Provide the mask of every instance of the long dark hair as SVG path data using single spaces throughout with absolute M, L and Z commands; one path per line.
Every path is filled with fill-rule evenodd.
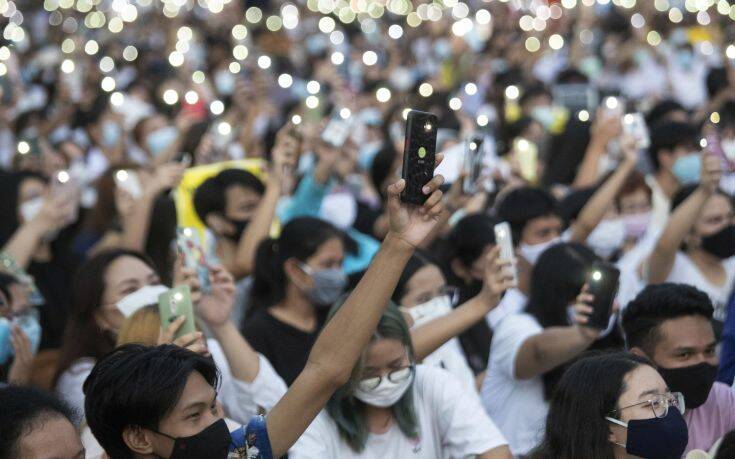
M 35 172 L 23 171 L 24 172 L 7 173 L 3 172 L 0 176 L 0 215 L 0 247 L 4 246 L 13 235 L 20 225 L 18 215 L 18 211 L 20 188 L 23 182 L 28 179 L 35 179 L 47 183 L 48 179 L 44 176 Z
M 105 275 L 110 265 L 120 257 L 128 256 L 138 259 L 153 269 L 153 265 L 150 259 L 138 252 L 125 249 L 113 249 L 99 253 L 82 264 L 75 276 L 72 288 L 72 304 L 70 316 L 66 326 L 56 378 L 73 365 L 76 360 L 85 357 L 91 357 L 98 360 L 115 348 L 115 338 L 98 326 L 95 320 L 95 314 L 102 307 L 102 297 L 106 288 Z
M 649 360 L 624 351 L 584 357 L 571 365 L 561 378 L 551 403 L 547 419 L 544 439 L 540 446 L 531 454 L 531 459 L 614 459 L 613 444 L 609 441 L 610 423 L 604 419 L 614 410 L 618 408 L 618 399 L 626 389 L 625 376 L 642 365 L 650 365 Z
M 391 298 L 392 301 L 398 305 L 401 305 L 401 300 L 406 293 L 407 285 L 416 273 L 421 269 L 428 266 L 436 265 L 425 253 L 419 252 L 415 252 L 408 261 L 401 275 Z
M 577 243 L 561 243 L 553 246 L 543 252 L 531 273 L 530 294 L 526 311 L 533 316 L 543 328 L 569 325 L 567 310 L 568 306 L 572 304 L 584 285 L 587 272 L 593 262 L 599 259 L 594 252 L 584 245 Z M 550 399 L 555 386 L 564 370 L 565 364 L 548 372 L 543 375 L 545 398 Z
M 288 280 L 284 271 L 284 263 L 289 259 L 294 258 L 303 262 L 316 253 L 321 246 L 330 239 L 337 238 L 344 241 L 344 234 L 331 224 L 321 219 L 310 217 L 301 217 L 291 221 L 283 227 L 279 239 L 269 238 L 260 243 L 256 253 L 253 287 L 251 292 L 252 304 L 249 315 L 259 309 L 268 308 L 282 301 L 285 297 Z

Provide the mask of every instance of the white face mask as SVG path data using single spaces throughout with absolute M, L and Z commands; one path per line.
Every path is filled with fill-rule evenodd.
M 387 375 L 383 376 L 378 386 L 374 388 L 367 388 L 365 382 L 360 382 L 355 390 L 354 395 L 357 399 L 369 405 L 379 407 L 390 407 L 400 400 L 406 392 L 411 387 L 414 377 L 414 373 L 411 369 L 410 375 L 404 379 L 398 382 L 393 382 L 388 379 Z
M 133 315 L 138 310 L 148 305 L 157 304 L 159 296 L 169 290 L 168 288 L 162 285 L 154 285 L 150 286 L 144 286 L 134 292 L 127 295 L 118 301 L 116 304 L 117 309 L 127 318 Z
M 452 310 L 452 305 L 450 297 L 447 295 L 443 295 L 434 298 L 424 303 L 409 308 L 405 307 L 401 307 L 400 310 L 408 314 L 413 319 L 413 328 L 424 324 L 432 320 L 449 314 Z
M 721 147 L 723 151 L 727 158 L 731 161 L 735 161 L 735 138 L 731 139 L 721 139 Z
M 519 249 L 522 256 L 532 265 L 536 263 L 538 259 L 545 250 L 551 246 L 561 241 L 561 237 L 557 237 L 545 242 L 531 245 L 527 244 L 520 244 Z
M 596 254 L 603 258 L 608 258 L 617 250 L 621 247 L 625 239 L 626 231 L 625 222 L 619 218 L 615 218 L 601 221 L 588 237 L 587 241 L 587 245 L 594 250 Z

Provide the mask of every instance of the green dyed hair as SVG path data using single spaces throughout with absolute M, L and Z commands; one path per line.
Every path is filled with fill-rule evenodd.
M 345 440 L 353 451 L 359 453 L 363 451 L 369 435 L 369 431 L 365 414 L 365 404 L 353 396 L 354 391 L 360 381 L 360 377 L 363 372 L 363 358 L 354 367 L 349 381 L 335 392 L 326 405 L 327 412 L 337 425 L 340 436 Z M 410 361 L 414 362 L 414 354 L 409 329 L 398 307 L 390 301 L 388 306 L 383 314 L 371 339 L 371 343 L 381 339 L 395 339 L 399 341 L 407 348 Z M 391 407 L 392 413 L 402 433 L 409 438 L 418 438 L 418 421 L 414 407 L 413 392 L 410 387 L 400 400 Z M 344 301 L 340 301 L 333 306 L 329 314 L 330 319 L 342 305 Z

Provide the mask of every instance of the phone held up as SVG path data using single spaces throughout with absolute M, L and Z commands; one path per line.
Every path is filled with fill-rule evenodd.
M 187 319 L 176 332 L 174 336 L 175 339 L 192 332 L 196 331 L 193 306 L 190 289 L 188 285 L 175 287 L 160 295 L 158 299 L 158 305 L 162 328 L 165 329 L 180 316 L 184 315 Z
M 494 226 L 494 229 L 496 243 L 500 248 L 500 259 L 503 261 L 510 261 L 512 265 L 513 282 L 517 285 L 518 279 L 516 261 L 513 245 L 512 234 L 510 225 L 506 222 L 502 222 Z
M 421 205 L 429 198 L 422 191 L 423 187 L 432 179 L 434 174 L 437 132 L 437 117 L 430 113 L 414 110 L 410 110 L 407 115 L 406 134 L 404 146 L 402 177 L 406 182 L 406 186 L 401 196 L 402 201 L 412 204 Z
M 603 330 L 608 328 L 614 301 L 618 291 L 619 283 L 620 271 L 611 264 L 603 262 L 596 262 L 592 266 L 587 276 L 587 281 L 589 293 L 595 297 L 590 305 L 593 311 L 589 318 L 588 326 L 596 329 Z

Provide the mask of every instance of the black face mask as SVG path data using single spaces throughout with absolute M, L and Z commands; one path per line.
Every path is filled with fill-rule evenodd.
M 735 256 L 735 225 L 729 225 L 716 233 L 702 238 L 702 249 L 720 259 L 726 259 Z
M 228 455 L 229 449 L 232 439 L 224 419 L 220 419 L 209 426 L 200 432 L 192 436 L 175 438 L 160 432 L 156 432 L 173 440 L 174 440 L 174 446 L 169 459 L 226 459 Z
M 659 372 L 662 376 L 672 392 L 681 392 L 684 397 L 686 409 L 694 409 L 705 403 L 708 397 L 713 384 L 717 375 L 718 367 L 704 362 L 699 364 L 681 368 L 668 369 L 659 367 Z
M 236 243 L 238 243 L 244 231 L 248 225 L 250 221 L 249 219 L 237 220 L 224 217 L 230 224 L 234 226 L 235 230 L 233 233 L 225 235 L 225 237 Z

